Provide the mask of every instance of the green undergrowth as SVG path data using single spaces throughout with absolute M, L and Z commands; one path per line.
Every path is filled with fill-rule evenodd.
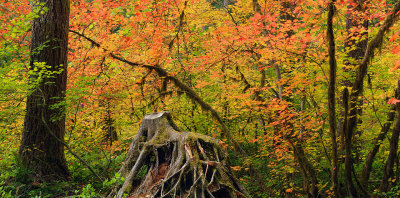
M 28 179 L 27 175 L 31 174 L 30 171 L 23 168 L 17 164 L 16 164 L 1 173 L 0 182 L 0 198 L 17 197 L 25 198 L 36 197 L 44 198 L 59 197 L 86 197 L 84 198 L 104 197 L 111 189 L 111 187 L 124 181 L 115 171 L 107 173 L 107 178 L 102 182 L 96 179 L 91 172 L 83 167 L 73 167 L 76 169 L 80 169 L 80 172 L 73 172 L 70 181 L 59 181 L 51 183 L 44 183 L 34 182 Z M 102 169 L 98 166 L 93 169 L 98 172 Z M 106 175 L 102 175 L 103 178 Z
M 79 153 L 79 154 L 93 169 L 102 179 L 104 181 L 101 181 L 85 166 L 76 159 L 67 154 L 67 161 L 71 175 L 69 181 L 58 181 L 51 183 L 42 183 L 33 181 L 26 175 L 31 175 L 32 172 L 22 167 L 18 161 L 16 149 L 13 149 L 13 154 L 7 154 L 12 157 L 1 160 L 0 187 L 0 198 L 7 198 L 16 197 L 25 198 L 38 197 L 42 198 L 63 197 L 82 197 L 86 198 L 105 197 L 111 189 L 111 187 L 124 181 L 117 173 L 125 158 L 126 148 L 125 148 L 115 153 L 105 152 L 107 151 L 101 152 L 97 149 L 86 150 L 87 154 Z

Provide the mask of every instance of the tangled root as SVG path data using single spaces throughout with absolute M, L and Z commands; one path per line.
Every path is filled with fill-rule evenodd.
M 246 192 L 242 185 L 239 183 L 230 170 L 225 149 L 223 149 L 216 139 L 200 134 L 188 132 L 180 132 L 172 121 L 170 114 L 167 112 L 162 112 L 146 115 L 138 132 L 131 145 L 124 164 L 118 173 L 125 178 L 124 184 L 115 187 L 108 197 L 152 197 L 195 197 L 202 198 L 247 197 Z

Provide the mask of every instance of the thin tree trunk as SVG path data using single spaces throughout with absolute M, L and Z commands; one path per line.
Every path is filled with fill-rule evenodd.
M 348 119 L 345 121 L 347 122 L 344 126 L 345 130 L 344 130 L 346 150 L 346 156 L 345 163 L 346 169 L 350 169 L 352 166 L 352 158 L 351 160 L 352 153 L 351 149 L 352 143 L 351 138 L 352 138 L 358 122 L 359 112 L 359 97 L 363 91 L 363 87 L 364 79 L 366 75 L 369 64 L 373 57 L 375 50 L 381 47 L 384 36 L 398 19 L 398 13 L 400 9 L 400 2 L 397 2 L 394 7 L 390 15 L 387 16 L 382 26 L 379 30 L 375 37 L 368 43 L 366 51 L 361 62 L 358 67 L 356 78 L 352 86 L 352 91 L 350 95 L 349 106 L 349 112 Z M 357 196 L 355 189 L 348 185 L 348 189 L 349 193 L 353 196 Z M 351 170 L 346 170 L 346 181 L 350 181 L 351 174 Z M 350 185 L 353 183 L 351 181 Z
M 317 176 L 313 167 L 309 160 L 308 160 L 306 156 L 303 148 L 301 144 L 296 142 L 292 142 L 291 140 L 288 140 L 292 146 L 294 152 L 294 156 L 296 160 L 299 164 L 302 172 L 303 172 L 304 182 L 304 187 L 303 187 L 307 194 L 307 197 L 311 197 L 316 198 L 314 197 L 319 197 L 318 183 Z
M 103 137 L 103 141 L 109 143 L 110 146 L 112 146 L 113 142 L 118 140 L 118 136 L 116 128 L 114 127 L 114 123 L 115 121 L 112 114 L 111 106 L 110 102 L 111 103 L 109 98 L 107 98 L 99 102 L 101 107 L 105 107 L 105 111 L 102 116 L 102 122 L 103 126 L 102 129 L 104 133 Z
M 359 195 L 358 194 L 353 182 L 352 172 L 353 168 L 352 155 L 352 136 L 348 131 L 344 131 L 343 134 L 345 138 L 344 144 L 345 150 L 345 179 L 347 195 L 350 196 L 356 197 Z M 344 117 L 344 124 L 347 125 L 348 118 L 349 118 L 348 114 L 349 110 L 349 104 L 348 100 L 349 96 L 349 93 L 347 88 L 345 88 L 343 94 Z
M 367 49 L 361 62 L 358 67 L 356 78 L 353 84 L 353 88 L 350 97 L 350 108 L 349 121 L 345 127 L 347 132 L 352 135 L 356 127 L 358 118 L 358 109 L 357 107 L 359 103 L 359 99 L 358 99 L 361 94 L 363 90 L 363 83 L 367 72 L 368 66 L 373 57 L 375 50 L 381 47 L 383 40 L 384 36 L 398 19 L 398 13 L 400 9 L 400 2 L 397 2 L 394 6 L 393 10 L 390 12 L 391 14 L 387 16 L 382 26 L 376 35 L 367 45 Z
M 334 193 L 337 197 L 341 197 L 338 182 L 338 154 L 337 149 L 336 130 L 337 132 L 336 125 L 336 101 L 335 97 L 336 81 L 336 74 L 337 66 L 335 54 L 335 44 L 333 30 L 333 22 L 332 22 L 335 10 L 335 0 L 332 0 L 328 6 L 328 19 L 327 24 L 328 28 L 327 33 L 328 43 L 329 65 L 330 69 L 328 91 L 328 111 L 329 119 L 330 131 L 332 146 L 332 171 L 331 175 L 332 187 Z
M 342 86 L 348 87 L 352 87 L 351 79 L 355 78 L 355 70 L 362 60 L 364 55 L 367 48 L 368 40 L 368 21 L 363 18 L 367 15 L 368 9 L 367 4 L 367 0 L 350 0 L 347 7 L 346 28 L 347 34 L 344 46 L 346 50 L 346 59 L 344 60 L 344 64 L 343 71 L 348 74 L 341 82 Z M 354 134 L 353 133 L 352 142 L 352 148 L 360 148 L 361 142 L 354 138 Z M 354 149 L 356 153 L 354 162 L 360 162 L 360 149 Z M 363 101 L 360 99 L 359 103 L 358 114 L 360 119 L 362 114 L 362 108 Z M 357 123 L 360 125 L 362 124 L 362 120 L 358 119 Z M 362 131 L 356 131 L 355 133 L 360 135 Z M 343 125 L 339 123 L 339 127 L 343 127 Z M 358 30 L 353 30 L 355 28 Z
M 390 147 L 389 154 L 388 158 L 384 167 L 383 174 L 382 182 L 380 188 L 379 188 L 381 192 L 387 192 L 390 186 L 390 182 L 389 180 L 393 179 L 394 174 L 393 170 L 395 161 L 396 160 L 398 147 L 400 132 L 400 103 L 396 104 L 397 117 L 390 141 Z M 400 90 L 400 80 L 399 78 L 398 84 L 398 88 L 396 91 L 397 95 L 399 94 Z
M 65 115 L 63 106 L 55 108 L 51 105 L 59 104 L 64 99 L 65 95 L 67 76 L 67 54 L 69 11 L 69 0 L 41 0 L 37 3 L 45 3 L 45 7 L 49 9 L 33 21 L 32 28 L 30 69 L 35 72 L 30 76 L 30 85 L 33 86 L 32 91 L 27 98 L 26 113 L 19 156 L 24 166 L 33 172 L 34 180 L 39 181 L 68 180 L 69 174 L 64 153 L 64 147 L 61 142 L 51 135 L 48 129 L 58 138 L 63 140 L 65 132 Z
M 282 97 L 283 91 L 283 86 L 280 84 L 281 82 L 280 83 L 281 79 L 281 74 L 280 67 L 279 65 L 275 63 L 274 66 L 276 74 L 276 81 L 278 89 L 278 91 L 279 95 L 278 95 L 280 100 L 283 100 L 283 95 Z
M 350 79 L 354 78 L 355 74 L 354 70 L 358 67 L 357 66 L 361 61 L 365 53 L 368 41 L 368 32 L 360 30 L 354 34 L 351 32 L 353 28 L 359 28 L 360 26 L 365 29 L 369 28 L 368 27 L 368 20 L 360 19 L 357 18 L 358 14 L 353 12 L 364 12 L 368 9 L 362 5 L 365 4 L 365 0 L 357 0 L 357 2 L 352 2 L 355 0 L 349 0 L 347 8 L 346 24 L 346 28 L 347 36 L 344 45 L 345 49 L 351 49 L 346 51 L 346 58 L 344 62 L 343 72 L 348 75 L 342 75 L 346 77 L 340 82 L 341 86 L 348 87 L 352 87 L 352 83 Z M 340 151 L 345 147 L 345 126 L 344 122 L 348 122 L 343 119 L 345 113 L 343 108 L 340 113 L 337 132 L 340 137 Z M 352 183 L 348 183 L 351 181 L 346 179 L 347 189 L 352 188 Z M 351 171 L 346 171 L 346 177 L 351 179 Z M 353 147 L 353 140 L 351 139 L 349 143 L 351 146 L 347 145 L 347 148 Z M 361 116 L 362 112 L 360 107 L 357 115 Z M 350 156 L 346 155 L 345 157 L 349 161 L 351 161 Z M 357 123 L 361 124 L 361 119 L 359 119 Z M 356 3 L 358 3 L 356 7 L 352 6 Z M 360 105 L 362 102 L 360 100 Z
M 225 8 L 231 3 L 230 0 L 223 0 L 223 6 L 222 4 L 223 8 Z
M 368 35 L 367 31 L 362 31 L 368 29 L 368 20 L 364 20 L 364 19 L 357 15 L 357 12 L 363 12 L 367 11 L 367 7 L 364 4 L 367 2 L 364 0 L 358 0 L 354 2 L 356 0 L 349 0 L 347 8 L 346 26 L 347 36 L 344 45 L 345 49 L 352 49 L 346 51 L 346 58 L 344 62 L 343 72 L 349 75 L 341 81 L 341 85 L 345 87 L 352 87 L 351 79 L 355 77 L 355 72 L 353 72 L 361 62 L 367 48 L 368 40 Z M 341 118 L 338 125 L 339 130 L 338 131 L 341 138 L 341 146 L 346 148 L 345 161 L 346 189 L 350 195 L 349 191 L 356 192 L 352 179 L 352 170 L 353 165 L 352 152 L 354 146 L 353 133 L 350 137 L 346 138 L 345 122 L 343 118 L 346 110 L 341 112 Z M 352 28 L 359 28 L 359 27 L 363 28 L 357 32 L 352 32 Z M 358 108 L 357 113 L 360 117 L 362 113 L 362 109 Z M 362 119 L 358 119 L 358 124 L 362 123 Z M 362 105 L 362 100 L 358 102 Z M 357 4 L 355 7 L 352 5 Z
M 366 188 L 367 190 L 370 174 L 372 169 L 372 165 L 374 161 L 375 157 L 378 152 L 380 148 L 381 143 L 390 129 L 395 117 L 395 106 L 392 106 L 389 111 L 387 116 L 387 120 L 382 127 L 381 130 L 380 134 L 374 139 L 373 144 L 374 146 L 372 150 L 368 153 L 361 175 L 361 183 L 365 190 Z M 397 93 L 395 97 L 396 99 L 400 99 L 400 97 L 398 93 Z M 396 88 L 400 90 L 400 87 Z

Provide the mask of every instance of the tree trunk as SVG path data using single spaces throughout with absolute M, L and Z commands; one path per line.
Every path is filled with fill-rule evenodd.
M 197 197 L 201 198 L 210 197 L 246 197 L 246 191 L 231 172 L 230 169 L 226 151 L 217 140 L 204 135 L 188 132 L 180 132 L 172 121 L 170 114 L 167 112 L 160 112 L 146 115 L 138 132 L 132 143 L 124 164 L 118 173 L 123 177 L 126 178 L 122 186 L 117 186 L 107 197 L 124 197 L 125 194 L 131 197 Z
M 400 9 L 400 2 L 397 2 L 394 6 L 391 13 L 387 16 L 377 34 L 369 41 L 364 55 L 362 59 L 357 68 L 357 73 L 355 77 L 354 83 L 352 85 L 352 90 L 349 99 L 348 118 L 344 121 L 347 123 L 343 125 L 344 129 L 346 153 L 346 157 L 345 161 L 346 169 L 352 169 L 352 154 L 351 150 L 352 146 L 352 138 L 357 127 L 358 122 L 359 112 L 360 97 L 363 91 L 363 85 L 366 74 L 367 74 L 368 66 L 372 59 L 374 54 L 375 49 L 379 49 L 382 45 L 383 39 L 385 35 L 390 29 L 393 25 L 398 19 L 398 13 Z M 348 193 L 355 197 L 357 192 L 355 188 L 348 185 Z M 346 180 L 351 181 L 351 170 L 346 170 Z
M 366 5 L 367 1 L 365 0 L 350 0 L 355 2 L 356 4 L 355 8 L 351 2 L 347 8 L 346 27 L 347 35 L 344 46 L 346 49 L 346 59 L 344 63 L 347 67 L 343 68 L 345 72 L 350 72 L 351 77 L 344 80 L 343 85 L 352 87 L 351 80 L 355 76 L 354 70 L 357 66 L 361 62 L 366 50 L 368 42 L 368 21 L 363 18 L 367 14 L 368 8 Z M 363 13 L 360 17 L 358 13 Z M 358 28 L 355 30 L 351 29 Z M 356 46 L 354 49 L 354 45 Z
M 335 51 L 335 43 L 333 29 L 333 18 L 335 11 L 335 0 L 332 0 L 328 6 L 329 11 L 328 12 L 328 18 L 327 25 L 328 27 L 327 32 L 327 36 L 329 44 L 328 48 L 329 58 L 329 74 L 328 97 L 328 110 L 330 131 L 332 146 L 332 167 L 331 174 L 332 188 L 334 193 L 337 197 L 341 197 L 340 192 L 338 181 L 338 168 L 339 170 L 338 161 L 338 153 L 336 136 L 337 130 L 336 125 L 337 121 L 336 114 L 336 73 L 337 67 Z
M 378 136 L 374 139 L 373 143 L 373 147 L 366 157 L 365 163 L 362 170 L 361 177 L 361 183 L 365 190 L 366 189 L 367 189 L 371 171 L 372 171 L 372 165 L 374 161 L 375 157 L 378 152 L 383 141 L 387 134 L 390 129 L 395 117 L 396 107 L 396 105 L 392 105 L 387 115 L 387 119 L 383 126 L 382 127 L 380 132 Z M 395 96 L 396 99 L 400 99 L 400 94 L 398 90 L 400 90 L 400 87 L 397 87 L 396 93 Z
M 43 3 L 48 10 L 46 11 L 33 21 L 32 28 L 30 69 L 32 73 L 30 75 L 30 85 L 33 88 L 27 98 L 26 108 L 27 110 L 25 118 L 21 144 L 19 152 L 19 156 L 23 165 L 27 168 L 32 171 L 35 181 L 42 181 L 65 180 L 69 178 L 69 173 L 64 154 L 64 148 L 61 142 L 57 141 L 54 136 L 62 140 L 64 139 L 65 129 L 65 117 L 64 108 L 62 102 L 65 96 L 67 73 L 67 54 L 69 11 L 69 0 L 41 0 L 37 3 Z
M 288 140 L 292 146 L 295 160 L 297 161 L 300 167 L 300 172 L 302 173 L 303 177 L 303 189 L 307 195 L 307 197 L 310 197 L 315 198 L 320 197 L 319 195 L 318 182 L 317 175 L 311 163 L 307 158 L 303 148 L 301 144 L 296 142 L 292 142 L 291 140 Z
M 111 105 L 110 99 L 107 98 L 99 102 L 101 107 L 105 107 L 105 111 L 102 115 L 102 122 L 103 126 L 102 129 L 104 134 L 103 137 L 102 141 L 108 143 L 109 143 L 110 147 L 113 143 L 113 142 L 118 140 L 118 136 L 117 131 L 114 125 L 115 120 L 114 119 L 112 114 Z
M 351 79 L 355 78 L 355 70 L 360 62 L 361 62 L 366 50 L 368 42 L 368 35 L 367 31 L 362 31 L 368 29 L 368 20 L 364 20 L 362 17 L 358 16 L 358 13 L 364 13 L 367 11 L 366 2 L 365 0 L 348 0 L 353 2 L 349 2 L 347 8 L 346 26 L 347 36 L 344 46 L 346 50 L 346 59 L 344 62 L 344 72 L 348 74 L 341 82 L 342 86 L 348 87 L 352 87 Z M 339 124 L 339 132 L 343 132 L 341 135 L 342 142 L 340 143 L 346 148 L 345 163 L 346 187 L 348 195 L 353 194 L 358 191 L 354 188 L 353 180 L 353 176 L 352 170 L 354 159 L 352 159 L 352 154 L 355 147 L 353 138 L 355 134 L 343 130 L 345 126 L 342 120 Z M 361 117 L 362 111 L 361 106 L 357 110 L 358 117 Z M 358 119 L 358 124 L 362 123 L 362 119 Z M 341 112 L 342 116 L 347 112 Z M 362 105 L 362 101 L 360 100 L 360 106 Z M 350 135 L 350 137 L 346 137 L 346 135 Z M 352 29 L 357 28 L 357 31 Z M 359 154 L 356 155 L 358 158 Z M 356 4 L 356 6 L 352 5 Z
M 397 117 L 394 128 L 393 129 L 392 135 L 390 139 L 390 146 L 389 155 L 383 170 L 383 177 L 382 182 L 380 188 L 379 188 L 381 192 L 387 192 L 392 182 L 390 181 L 395 178 L 393 178 L 394 174 L 393 170 L 396 157 L 397 157 L 397 153 L 399 141 L 400 131 L 400 103 L 396 104 Z M 398 88 L 396 91 L 396 95 L 398 95 L 400 91 L 400 89 Z M 400 79 L 398 82 L 398 86 L 399 88 L 400 86 Z

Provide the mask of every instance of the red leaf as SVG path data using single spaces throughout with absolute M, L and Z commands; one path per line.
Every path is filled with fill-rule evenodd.
M 391 98 L 388 102 L 388 104 L 394 105 L 398 103 L 399 101 L 400 103 L 400 100 L 393 98 Z

